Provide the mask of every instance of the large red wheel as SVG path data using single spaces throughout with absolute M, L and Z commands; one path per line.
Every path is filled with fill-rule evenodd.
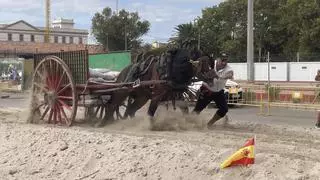
M 47 56 L 39 63 L 35 69 L 33 76 L 32 87 L 32 99 L 31 116 L 28 121 L 32 123 L 47 122 L 45 123 L 60 124 L 70 126 L 74 120 L 76 115 L 77 109 L 77 100 L 75 84 L 70 70 L 66 64 L 59 58 L 55 56 Z

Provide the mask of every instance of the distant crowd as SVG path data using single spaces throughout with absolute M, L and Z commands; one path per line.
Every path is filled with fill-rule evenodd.
M 20 81 L 21 79 L 21 73 L 18 73 L 17 68 L 14 66 L 10 64 L 7 70 L 7 72 L 2 72 L 1 76 L 1 80 L 5 80 Z

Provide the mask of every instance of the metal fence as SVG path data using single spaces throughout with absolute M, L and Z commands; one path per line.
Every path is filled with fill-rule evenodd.
M 62 59 L 66 64 L 70 70 L 72 74 L 72 76 L 76 84 L 86 84 L 87 81 L 89 77 L 88 62 L 88 51 L 86 50 L 82 50 L 78 51 L 63 51 L 55 53 L 47 53 L 35 54 L 34 57 L 34 70 L 38 64 L 47 56 L 51 55 L 56 56 Z
M 308 111 L 316 111 L 320 110 L 320 87 L 314 86 L 306 86 L 303 84 L 290 85 L 285 83 L 281 84 L 270 84 L 265 84 L 256 85 L 252 84 L 245 84 L 232 93 L 229 92 L 228 104 L 234 105 L 249 106 L 255 106 L 260 108 L 260 113 L 265 115 L 269 115 L 272 113 L 271 110 L 272 107 L 280 107 Z M 236 98 L 231 97 L 234 94 L 242 94 L 234 97 Z

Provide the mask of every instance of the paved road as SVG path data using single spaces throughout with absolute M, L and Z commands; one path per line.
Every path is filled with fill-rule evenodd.
M 256 123 L 269 124 L 291 125 L 309 128 L 313 128 L 314 126 L 317 115 L 316 112 L 309 111 L 295 110 L 283 108 L 271 108 L 271 115 L 267 116 L 259 115 L 259 108 L 253 107 L 241 106 L 243 107 L 231 107 L 229 111 L 228 115 L 231 120 L 242 121 L 248 121 Z M 24 108 L 28 107 L 28 95 L 22 94 L 6 94 L 11 96 L 5 99 L 0 99 L 0 108 Z M 213 115 L 216 110 L 215 108 L 207 108 L 203 113 L 207 114 L 209 119 Z M 0 96 L 5 95 L 4 93 L 0 93 Z
M 229 114 L 231 120 L 234 119 L 240 121 L 249 121 L 261 123 L 266 124 L 277 124 L 284 125 L 288 124 L 298 126 L 305 127 L 309 127 L 313 128 L 316 120 L 317 115 L 316 112 L 308 111 L 297 110 L 282 108 L 271 108 L 270 112 L 270 116 L 260 115 L 259 114 L 260 109 L 255 107 L 242 107 L 240 108 L 231 108 Z
M 28 107 L 28 95 L 20 93 L 8 93 L 0 92 L 0 98 L 1 96 L 0 103 L 0 108 L 24 108 Z M 10 97 L 5 97 L 8 96 Z

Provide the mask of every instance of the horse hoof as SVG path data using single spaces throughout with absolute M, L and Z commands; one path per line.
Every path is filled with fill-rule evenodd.
M 154 127 L 155 125 L 155 118 L 151 116 L 149 116 L 150 127 L 151 131 Z
M 101 122 L 99 122 L 95 124 L 94 125 L 95 128 L 99 128 L 103 127 L 105 123 Z

